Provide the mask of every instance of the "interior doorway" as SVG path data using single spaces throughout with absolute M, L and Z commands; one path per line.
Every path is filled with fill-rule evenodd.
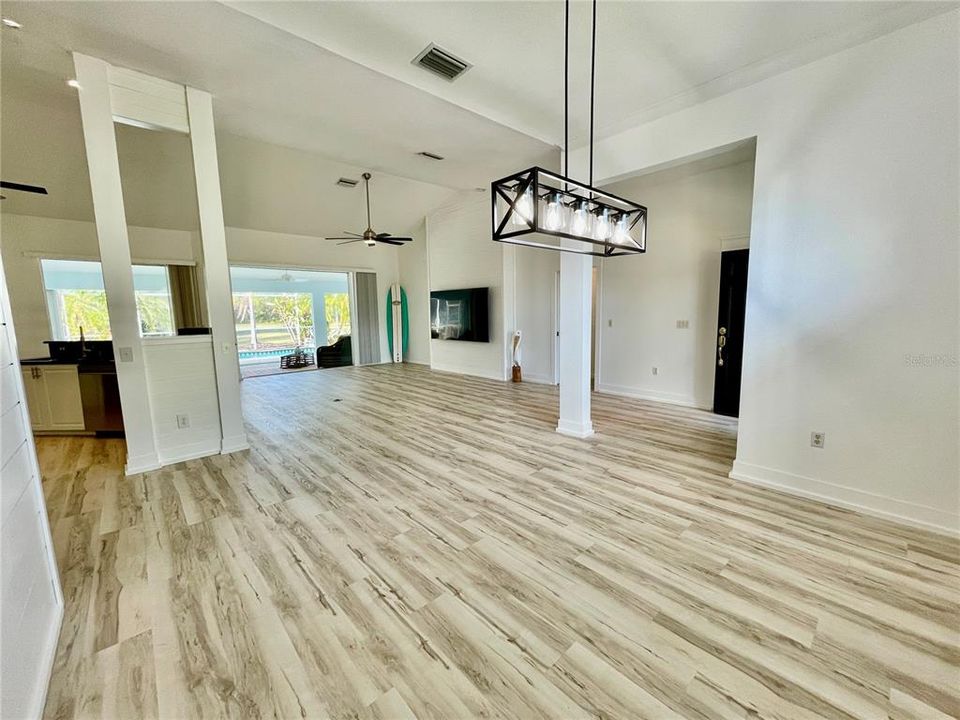
M 350 273 L 284 268 L 231 266 L 230 270 L 240 373 L 242 379 L 335 367 L 353 364 L 352 325 L 353 316 L 350 287 Z
M 715 359 L 715 374 L 713 412 L 738 418 L 739 413 L 747 284 L 749 249 L 740 249 L 721 252 L 720 282 L 717 329 L 717 351 Z

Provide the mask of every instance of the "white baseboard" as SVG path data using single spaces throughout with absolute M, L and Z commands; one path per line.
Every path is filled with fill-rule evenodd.
M 134 457 L 128 456 L 125 465 L 125 475 L 132 475 L 159 469 L 162 465 L 157 453 L 149 453 L 144 455 Z
M 960 516 L 941 509 L 917 504 L 849 487 L 735 460 L 728 477 L 750 484 L 768 488 L 850 510 L 955 537 L 960 533 Z
M 649 390 L 640 388 L 602 383 L 598 383 L 595 387 L 595 392 L 652 401 L 705 410 L 712 409 L 697 402 L 692 396 Z
M 215 440 L 208 440 L 206 441 L 192 443 L 164 449 L 160 453 L 160 459 L 163 465 L 165 466 L 209 456 L 220 454 L 220 443 Z
M 457 367 L 447 367 L 436 364 L 431 364 L 430 369 L 436 371 L 481 378 L 504 382 L 506 378 L 498 374 L 490 373 L 482 371 L 475 371 L 468 369 Z
M 249 444 L 245 435 L 235 435 L 235 436 L 223 438 L 220 444 L 219 452 L 222 454 L 226 454 L 249 449 Z
M 61 597 L 58 602 L 57 621 L 51 629 L 52 638 L 49 638 L 43 662 L 41 666 L 43 670 L 43 680 L 36 705 L 36 711 L 28 716 L 38 718 L 42 717 L 52 676 L 64 615 L 64 602 Z
M 536 384 L 540 384 L 553 385 L 554 383 L 552 377 L 547 375 L 523 373 L 522 378 L 523 382 L 528 382 Z
M 558 423 L 556 430 L 557 433 L 568 436 L 582 439 L 592 436 L 594 433 L 592 422 L 588 420 L 582 423 L 573 422 L 561 419 Z

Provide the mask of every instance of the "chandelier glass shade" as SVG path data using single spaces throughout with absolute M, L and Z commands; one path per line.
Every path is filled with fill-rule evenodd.
M 643 206 L 538 167 L 533 167 L 491 183 L 492 236 L 495 241 L 581 254 L 608 257 L 645 252 L 647 209 Z

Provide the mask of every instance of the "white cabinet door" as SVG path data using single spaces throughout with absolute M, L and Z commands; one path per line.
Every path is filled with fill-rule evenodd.
M 47 397 L 47 404 L 49 411 L 47 426 L 49 430 L 84 430 L 84 422 L 77 366 L 49 366 L 41 369 Z
M 40 369 L 35 366 L 26 366 L 21 369 L 26 402 L 30 417 L 31 427 L 35 431 L 48 429 L 50 412 L 47 393 Z

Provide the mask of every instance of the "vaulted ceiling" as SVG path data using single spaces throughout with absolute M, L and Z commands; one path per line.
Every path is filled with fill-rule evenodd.
M 21 30 L 4 29 L 0 78 L 4 178 L 48 183 L 76 198 L 5 200 L 4 211 L 73 216 L 90 212 L 75 92 L 64 84 L 73 74 L 70 50 L 213 92 L 221 147 L 225 211 L 246 226 L 314 234 L 338 232 L 350 224 L 359 193 L 340 195 L 330 191 L 338 173 L 375 172 L 386 218 L 404 232 L 409 222 L 448 200 L 452 192 L 488 187 L 491 180 L 532 164 L 556 166 L 563 135 L 562 33 L 563 3 L 557 1 L 397 2 L 3 2 L 3 14 L 22 22 Z M 598 11 L 597 128 L 598 137 L 775 74 L 956 6 L 952 3 L 874 2 L 625 2 L 602 0 Z M 180 170 L 152 172 L 164 160 L 187 155 L 177 138 L 159 138 L 144 145 L 136 133 L 119 133 L 135 216 L 176 226 L 192 221 Z M 589 33 L 589 3 L 574 0 L 571 25 L 571 141 L 581 142 L 586 130 Z M 449 82 L 410 64 L 413 57 L 432 41 L 473 64 L 457 81 Z M 156 183 L 162 180 L 170 201 L 166 210 L 157 207 Z M 420 150 L 445 156 L 441 162 L 423 158 Z M 174 220 L 153 215 L 180 212 Z

